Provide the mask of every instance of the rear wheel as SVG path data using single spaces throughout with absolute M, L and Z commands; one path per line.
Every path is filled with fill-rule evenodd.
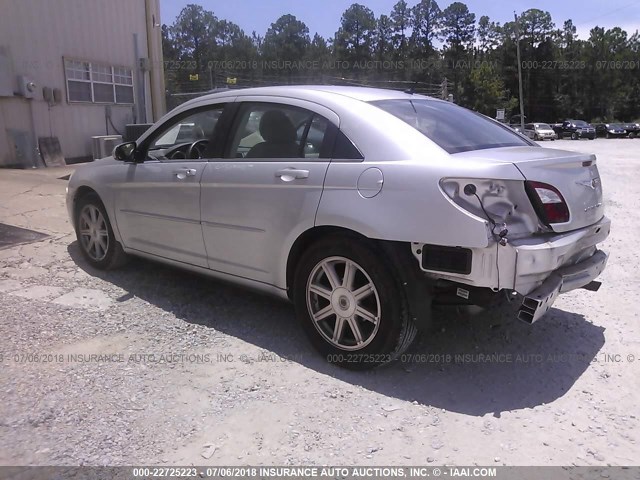
M 98 196 L 92 193 L 81 197 L 78 201 L 75 218 L 76 234 L 81 251 L 85 259 L 94 267 L 100 269 L 112 269 L 122 265 L 126 262 L 127 256 L 120 245 L 116 240 L 104 206 Z
M 375 367 L 392 361 L 409 346 L 415 337 L 417 331 L 408 314 L 408 303 L 391 266 L 382 261 L 380 255 L 370 244 L 347 237 L 336 236 L 316 243 L 305 252 L 297 267 L 293 295 L 297 316 L 314 347 L 330 362 L 349 369 L 362 370 Z

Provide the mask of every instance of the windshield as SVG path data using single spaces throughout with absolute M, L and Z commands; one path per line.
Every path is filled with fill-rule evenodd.
M 406 122 L 449 153 L 454 153 L 500 147 L 521 146 L 529 146 L 534 145 L 523 137 L 509 128 L 491 120 L 482 115 L 448 102 L 424 99 L 407 100 L 401 99 L 375 101 L 371 103 Z
M 544 123 L 538 123 L 540 124 L 536 124 L 536 128 L 540 129 L 541 130 L 551 130 L 551 128 L 548 124 Z
M 588 125 L 585 121 L 579 120 L 577 120 L 573 122 L 575 126 L 582 127 L 584 127 Z

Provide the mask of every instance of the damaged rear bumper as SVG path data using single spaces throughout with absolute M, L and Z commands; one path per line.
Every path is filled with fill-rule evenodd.
M 574 265 L 563 267 L 555 271 L 537 288 L 524 297 L 522 305 L 517 314 L 518 318 L 528 323 L 533 323 L 544 315 L 551 307 L 559 294 L 578 288 L 587 287 L 604 270 L 609 256 L 601 250 L 597 250 L 592 256 Z M 597 289 L 596 285 L 589 289 Z

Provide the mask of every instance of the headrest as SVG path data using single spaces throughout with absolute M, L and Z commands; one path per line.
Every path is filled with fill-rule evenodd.
M 271 110 L 264 113 L 260 121 L 259 130 L 262 137 L 266 142 L 273 143 L 294 143 L 296 140 L 296 133 L 295 128 L 287 115 L 280 110 Z

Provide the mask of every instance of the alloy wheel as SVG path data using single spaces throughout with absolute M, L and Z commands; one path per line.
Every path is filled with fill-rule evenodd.
M 354 261 L 344 257 L 335 256 L 323 259 L 314 268 L 308 278 L 306 289 L 307 306 L 314 326 L 327 342 L 340 349 L 350 351 L 359 350 L 367 346 L 374 339 L 379 328 L 381 312 L 380 299 L 375 285 L 364 269 Z
M 85 252 L 95 261 L 100 261 L 104 259 L 107 254 L 109 243 L 109 235 L 106 220 L 101 211 L 94 204 L 88 204 L 83 207 L 80 213 L 79 218 L 78 227 L 82 246 Z

